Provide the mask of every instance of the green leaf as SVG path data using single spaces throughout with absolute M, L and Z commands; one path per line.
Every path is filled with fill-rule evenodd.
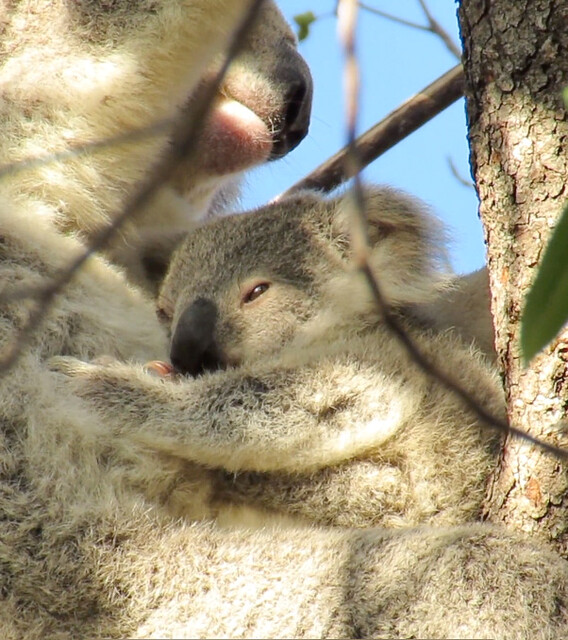
M 527 295 L 521 322 L 521 346 L 522 354 L 525 365 L 556 336 L 568 319 L 568 205 L 566 205 L 546 248 L 535 280 Z
M 293 19 L 298 26 L 298 38 L 300 42 L 309 36 L 309 28 L 312 23 L 316 20 L 316 15 L 311 11 L 309 11 L 304 13 L 296 15 Z

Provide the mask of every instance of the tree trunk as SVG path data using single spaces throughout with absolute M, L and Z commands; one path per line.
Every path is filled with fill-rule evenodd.
M 532 281 L 544 247 L 566 200 L 568 126 L 561 93 L 568 84 L 568 0 L 462 0 L 458 11 L 463 41 L 472 171 L 476 180 L 487 247 L 497 348 L 505 382 L 510 423 L 559 446 L 567 443 L 555 427 L 565 418 L 568 401 L 568 335 L 566 331 L 525 369 L 519 356 L 520 317 L 526 293 Z M 566 465 L 519 440 L 508 438 L 504 445 L 501 462 L 490 483 L 486 504 L 486 514 L 489 519 L 539 536 L 552 542 L 564 555 L 568 555 L 568 478 Z

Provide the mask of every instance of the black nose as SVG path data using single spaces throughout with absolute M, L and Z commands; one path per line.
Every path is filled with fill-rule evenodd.
M 213 371 L 222 367 L 223 363 L 215 342 L 215 328 L 217 317 L 217 309 L 215 303 L 204 298 L 198 298 L 183 311 L 177 323 L 171 343 L 170 354 L 170 360 L 176 371 L 187 375 L 196 376 L 206 371 Z
M 291 45 L 287 45 L 287 55 L 283 58 L 278 70 L 278 76 L 284 88 L 284 110 L 280 126 L 275 136 L 274 143 L 270 159 L 279 159 L 296 147 L 307 134 L 310 122 L 313 87 L 311 75 L 308 67 L 304 60 Z

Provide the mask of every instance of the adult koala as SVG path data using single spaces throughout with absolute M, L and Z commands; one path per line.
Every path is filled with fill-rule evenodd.
M 563 638 L 568 631 L 568 563 L 537 543 L 479 523 L 450 528 L 356 529 L 303 527 L 299 517 L 290 528 L 270 527 L 254 531 L 239 526 L 228 531 L 196 520 L 212 514 L 211 479 L 225 483 L 224 501 L 250 505 L 323 521 L 333 508 L 363 527 L 373 486 L 378 490 L 372 506 L 396 516 L 395 506 L 384 496 L 406 481 L 406 521 L 470 518 L 488 455 L 490 442 L 448 392 L 415 370 L 395 340 L 387 333 L 363 282 L 346 268 L 351 251 L 345 202 L 305 195 L 251 214 L 226 218 L 193 233 L 179 250 L 161 298 L 162 315 L 173 323 L 172 357 L 181 370 L 201 376 L 180 381 L 158 379 L 131 365 L 90 365 L 62 357 L 52 364 L 67 375 L 56 382 L 74 422 L 13 445 L 12 480 L 3 508 L 11 517 L 0 523 L 0 557 L 7 579 L 2 593 L 9 593 L 2 622 L 15 636 L 105 637 L 443 637 Z M 414 202 L 384 189 L 368 197 L 373 264 L 398 315 L 432 357 L 439 358 L 492 403 L 499 403 L 496 379 L 482 358 L 477 358 L 456 339 L 435 334 L 414 313 L 435 291 L 438 230 Z M 235 478 L 215 476 L 215 464 L 236 473 Z M 258 469 L 266 474 L 247 478 L 242 469 Z M 317 469 L 332 470 L 327 486 Z

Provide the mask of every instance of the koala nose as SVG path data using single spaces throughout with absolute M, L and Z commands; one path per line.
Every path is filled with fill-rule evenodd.
M 270 156 L 271 160 L 281 158 L 298 145 L 307 134 L 310 121 L 313 87 L 311 75 L 308 67 L 303 59 L 291 45 L 278 70 L 278 76 L 285 90 L 283 98 L 285 106 L 280 128 L 275 137 L 273 148 Z
M 170 354 L 170 360 L 176 371 L 194 377 L 206 371 L 213 371 L 223 367 L 223 362 L 219 355 L 214 337 L 217 317 L 217 307 L 213 301 L 203 298 L 198 298 L 189 305 L 182 313 L 177 323 L 171 343 Z

